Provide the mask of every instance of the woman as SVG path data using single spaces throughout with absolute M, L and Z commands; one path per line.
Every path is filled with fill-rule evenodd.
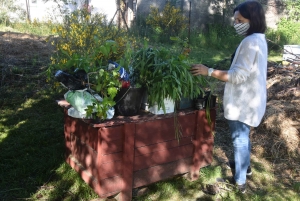
M 192 75 L 208 75 L 220 80 L 226 82 L 223 99 L 224 115 L 228 122 L 232 138 L 234 150 L 234 161 L 230 163 L 230 168 L 235 169 L 234 178 L 235 184 L 243 194 L 246 190 L 246 175 L 251 174 L 250 159 L 251 144 L 249 139 L 250 127 L 257 127 L 260 123 L 265 112 L 267 95 L 266 90 L 267 62 L 267 58 L 268 54 L 267 45 L 264 33 L 266 29 L 266 24 L 264 11 L 260 3 L 256 1 L 247 1 L 237 6 L 234 10 L 234 27 L 238 35 L 244 36 L 244 38 L 236 49 L 229 71 L 212 69 L 202 64 L 193 64 L 191 70 Z

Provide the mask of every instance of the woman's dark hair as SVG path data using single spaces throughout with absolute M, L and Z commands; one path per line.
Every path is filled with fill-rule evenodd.
M 255 1 L 247 1 L 240 4 L 234 9 L 234 13 L 237 11 L 245 18 L 249 20 L 250 20 L 250 27 L 247 32 L 247 35 L 250 35 L 254 33 L 263 33 L 265 32 L 267 27 L 266 25 L 265 14 L 264 10 L 262 6 L 259 2 Z

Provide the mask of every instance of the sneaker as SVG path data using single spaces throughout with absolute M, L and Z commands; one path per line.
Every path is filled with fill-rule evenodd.
M 246 191 L 246 184 L 241 184 L 243 185 L 236 185 L 238 190 L 239 190 L 239 193 L 240 191 L 243 195 Z
M 226 163 L 226 167 L 229 169 L 233 170 L 234 172 L 235 168 L 235 163 L 232 161 L 230 161 Z M 249 176 L 253 175 L 252 174 L 252 171 L 250 165 L 247 169 L 246 175 Z

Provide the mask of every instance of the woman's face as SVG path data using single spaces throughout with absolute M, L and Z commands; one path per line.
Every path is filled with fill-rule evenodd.
M 250 20 L 245 18 L 241 15 L 239 11 L 236 11 L 234 14 L 234 24 L 245 23 L 249 23 L 250 21 Z

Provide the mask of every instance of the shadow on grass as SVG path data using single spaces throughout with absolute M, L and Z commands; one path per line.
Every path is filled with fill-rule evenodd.
M 60 97 L 52 91 L 41 91 L 31 98 L 11 104 L 8 102 L 1 108 L 0 121 L 0 200 L 5 200 L 9 201 L 19 199 L 42 199 L 43 195 L 50 198 L 46 200 L 59 200 L 71 196 L 73 200 L 78 200 L 81 196 L 81 187 L 79 183 L 74 188 L 74 179 L 77 175 L 73 174 L 68 177 L 64 176 L 66 172 L 71 171 L 65 164 L 64 157 L 64 137 L 63 110 L 56 104 L 55 100 Z

